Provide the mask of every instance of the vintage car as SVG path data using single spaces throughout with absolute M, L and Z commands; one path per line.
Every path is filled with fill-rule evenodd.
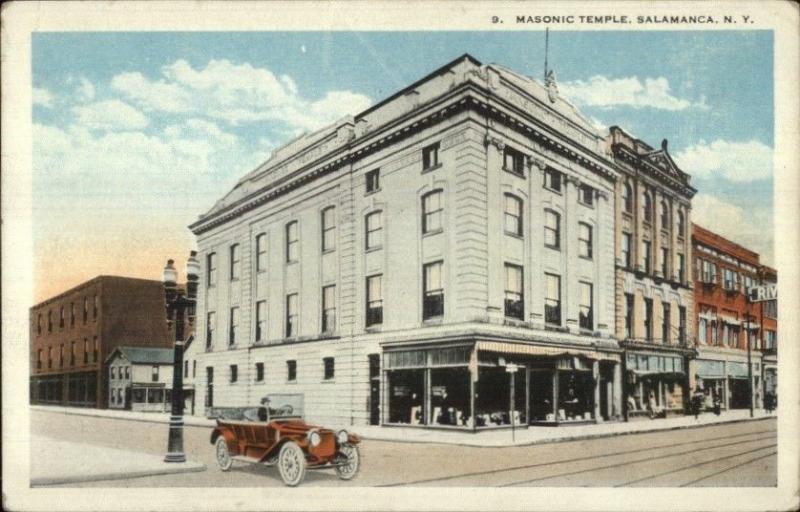
M 358 447 L 359 437 L 344 430 L 335 431 L 305 423 L 302 418 L 303 396 L 298 394 L 272 394 L 263 398 L 259 407 L 217 408 L 210 409 L 209 416 L 216 418 L 217 427 L 212 432 L 210 441 L 214 446 L 216 458 L 220 468 L 224 471 L 230 470 L 234 461 L 276 466 L 286 486 L 296 486 L 302 483 L 307 469 L 323 469 L 334 468 L 338 477 L 343 480 L 349 480 L 355 477 L 359 469 L 360 459 Z

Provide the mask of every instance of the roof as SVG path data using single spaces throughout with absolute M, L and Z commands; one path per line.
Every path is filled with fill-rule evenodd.
M 122 346 L 116 348 L 105 361 L 110 361 L 117 352 L 123 355 L 132 363 L 151 364 L 172 364 L 174 359 L 174 352 L 172 348 L 133 347 L 131 346 Z

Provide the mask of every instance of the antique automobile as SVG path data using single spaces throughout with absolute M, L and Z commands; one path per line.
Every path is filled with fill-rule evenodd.
M 223 471 L 229 471 L 235 461 L 260 464 L 268 466 L 276 466 L 284 483 L 288 486 L 296 486 L 302 483 L 307 469 L 326 469 L 333 468 L 340 479 L 349 480 L 355 477 L 359 469 L 360 459 L 357 445 L 360 441 L 359 437 L 344 430 L 336 431 L 308 424 L 302 420 L 303 406 L 303 394 L 272 394 L 263 398 L 261 407 L 211 408 L 208 416 L 216 419 L 217 427 L 213 430 L 210 441 L 215 450 L 216 460 Z

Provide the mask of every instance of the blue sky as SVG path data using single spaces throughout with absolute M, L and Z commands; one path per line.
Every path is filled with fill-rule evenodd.
M 466 52 L 485 63 L 497 63 L 540 80 L 543 72 L 544 36 L 542 31 L 522 32 L 401 32 L 35 33 L 32 46 L 34 147 L 34 238 L 38 266 L 45 269 L 57 263 L 62 270 L 58 286 L 75 284 L 103 272 L 156 278 L 166 257 L 180 258 L 192 245 L 192 235 L 185 226 L 207 209 L 241 176 L 268 157 L 270 150 L 293 137 L 365 108 Z M 624 32 L 555 32 L 550 32 L 550 67 L 555 69 L 561 93 L 599 126 L 618 125 L 654 146 L 667 137 L 670 151 L 700 190 L 693 205 L 695 221 L 772 258 L 773 39 L 770 31 Z

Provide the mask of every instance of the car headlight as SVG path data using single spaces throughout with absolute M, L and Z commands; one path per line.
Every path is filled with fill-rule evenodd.
M 348 436 L 349 438 L 347 431 L 343 430 L 341 430 L 336 434 L 336 438 L 339 444 L 343 444 L 348 442 Z
M 318 446 L 321 442 L 321 438 L 320 434 L 316 431 L 311 431 L 308 435 L 308 440 L 311 446 L 314 447 Z

